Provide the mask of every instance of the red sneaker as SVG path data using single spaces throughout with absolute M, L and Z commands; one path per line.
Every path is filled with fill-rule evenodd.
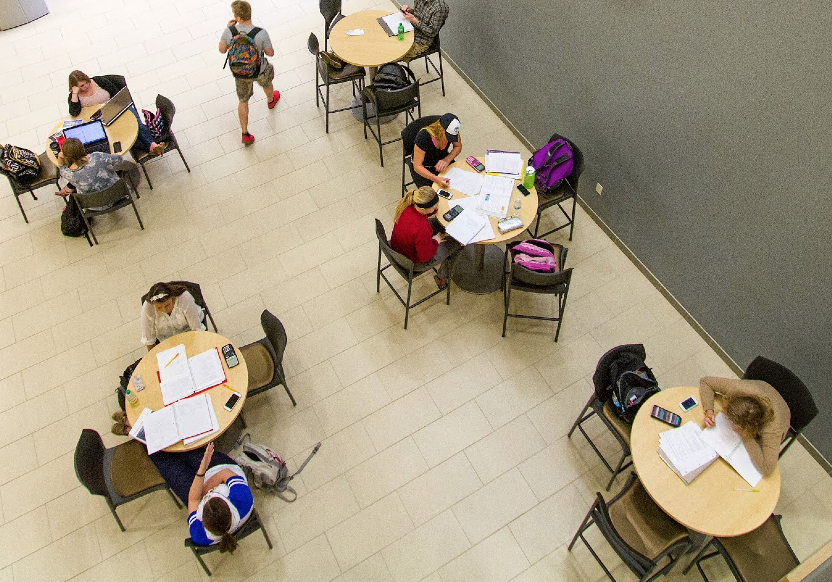
M 273 94 L 273 100 L 269 101 L 267 105 L 269 109 L 273 109 L 276 105 L 280 98 L 280 92 L 276 89 Z
M 255 137 L 252 135 L 248 133 L 244 133 L 243 135 L 242 133 L 242 143 L 246 145 L 249 145 L 255 142 Z

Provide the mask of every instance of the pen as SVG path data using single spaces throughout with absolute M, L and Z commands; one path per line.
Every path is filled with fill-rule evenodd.
M 178 357 L 179 353 L 178 353 L 165 365 L 165 369 L 167 367 Z
M 743 489 L 735 488 L 734 491 L 745 492 L 752 492 L 756 493 L 759 492 L 759 489 Z

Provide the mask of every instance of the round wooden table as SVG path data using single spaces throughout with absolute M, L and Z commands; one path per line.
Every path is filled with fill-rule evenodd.
M 505 242 L 515 238 L 524 233 L 535 217 L 539 201 L 536 189 L 532 187 L 528 196 L 523 196 L 516 187 L 522 180 L 516 180 L 509 206 L 508 216 L 513 216 L 513 205 L 517 198 L 523 199 L 520 214 L 524 227 L 504 234 L 500 233 L 497 224 L 500 219 L 493 217 L 488 217 L 495 234 L 494 238 L 468 245 L 460 251 L 455 260 L 452 277 L 453 281 L 463 290 L 477 294 L 485 294 L 494 292 L 500 289 L 503 269 L 504 253 L 496 244 Z M 454 205 L 454 201 L 463 198 L 467 198 L 467 195 L 454 189 L 452 185 L 445 189 L 452 192 L 454 198 L 450 200 L 440 197 L 437 219 L 444 225 L 448 225 L 442 216 Z M 448 169 L 456 168 L 475 173 L 477 172 L 460 156 L 455 163 L 450 165 Z M 485 156 L 477 156 L 484 164 Z M 432 187 L 436 190 L 440 188 L 435 182 Z M 447 171 L 440 174 L 443 178 Z
M 133 405 L 126 403 L 126 410 L 130 424 L 134 424 L 143 409 L 159 410 L 164 406 L 158 377 L 158 363 L 155 354 L 184 343 L 188 358 L 216 347 L 220 348 L 220 359 L 226 374 L 226 382 L 206 391 L 210 396 L 219 426 L 219 431 L 211 434 L 187 446 L 180 441 L 164 450 L 170 452 L 178 452 L 190 450 L 203 446 L 220 436 L 234 421 L 242 410 L 248 390 L 248 373 L 246 364 L 240 350 L 234 345 L 239 362 L 234 368 L 228 368 L 221 353 L 221 347 L 231 342 L 219 334 L 206 331 L 189 331 L 172 337 L 158 344 L 145 355 L 135 370 L 133 376 L 139 374 L 145 385 L 145 389 L 137 392 L 138 403 Z M 241 398 L 231 411 L 224 410 L 224 405 L 231 395 L 231 391 L 239 393 Z M 129 389 L 134 390 L 131 376 Z
M 657 453 L 659 433 L 673 428 L 649 415 L 653 405 L 658 405 L 681 416 L 682 424 L 691 420 L 702 426 L 704 414 L 701 404 L 687 412 L 681 410 L 679 403 L 691 395 L 700 400 L 698 387 L 676 387 L 663 390 L 649 399 L 639 410 L 633 423 L 631 435 L 631 451 L 634 466 L 643 485 L 655 502 L 671 517 L 689 529 L 712 537 L 731 537 L 745 534 L 759 527 L 772 513 L 780 495 L 781 479 L 779 465 L 772 474 L 763 478 L 756 487 L 760 492 L 741 491 L 752 488 L 723 458 L 718 458 L 688 485 L 667 466 Z M 718 402 L 714 406 L 720 408 Z
M 123 156 L 131 149 L 135 142 L 138 135 L 138 121 L 131 111 L 125 111 L 109 126 L 104 126 L 105 132 L 110 142 L 111 153 L 117 153 Z M 63 121 L 73 119 L 81 119 L 86 122 L 89 121 L 92 115 L 102 107 L 100 106 L 83 107 L 80 115 L 76 117 L 67 117 L 53 127 L 50 133 L 50 136 L 60 129 Z M 46 154 L 52 163 L 58 166 L 58 161 L 50 146 L 51 140 L 47 137 L 46 148 Z M 119 142 L 122 149 L 118 152 L 113 151 L 113 145 L 118 142 Z
M 377 67 L 384 64 L 397 61 L 406 54 L 413 44 L 414 40 L 414 32 L 406 32 L 401 42 L 396 35 L 390 37 L 376 20 L 391 13 L 386 10 L 367 10 L 346 16 L 334 25 L 330 33 L 329 44 L 333 52 L 345 62 L 358 66 L 369 68 L 370 82 L 374 79 Z M 365 34 L 357 36 L 348 35 L 347 30 L 363 29 Z

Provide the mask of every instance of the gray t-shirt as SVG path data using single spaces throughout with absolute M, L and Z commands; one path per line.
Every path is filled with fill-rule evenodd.
M 254 38 L 254 42 L 262 57 L 265 50 L 272 48 L 272 43 L 268 33 L 265 29 L 261 29 Z M 220 42 L 224 43 L 227 46 L 231 44 L 232 36 L 230 28 L 226 27 L 221 35 Z M 256 26 L 252 25 L 243 25 L 237 24 L 236 28 L 239 33 L 246 33 L 251 31 Z

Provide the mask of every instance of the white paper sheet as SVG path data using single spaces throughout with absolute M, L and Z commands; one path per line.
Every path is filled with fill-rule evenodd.
M 502 174 L 516 179 L 520 178 L 523 168 L 523 161 L 519 152 L 509 152 L 498 150 L 487 150 L 485 164 L 486 168 L 486 172 Z
M 210 394 L 204 393 L 178 401 L 173 406 L 175 414 L 177 431 L 180 439 L 189 438 L 198 435 L 202 435 L 208 432 L 212 429 L 211 413 L 211 401 Z
M 148 454 L 152 454 L 174 444 L 180 439 L 176 424 L 176 420 L 174 410 L 172 406 L 166 406 L 161 409 L 149 414 L 145 420 L 144 426 L 147 443 Z
M 475 212 L 469 210 L 465 210 L 446 226 L 446 233 L 451 236 L 462 244 L 469 244 L 474 237 L 483 229 L 488 222 L 487 218 Z
M 364 35 L 364 30 L 362 29 L 354 29 L 346 31 L 346 34 L 352 36 L 357 36 Z
M 716 426 L 702 431 L 701 438 L 718 452 L 720 456 L 726 460 L 751 487 L 755 487 L 762 478 L 762 475 L 753 463 L 741 438 L 731 427 L 730 422 L 724 414 L 720 412 L 716 416 L 715 420 Z
M 167 350 L 161 351 L 156 355 L 160 381 L 167 381 L 190 373 L 187 364 L 187 357 L 184 344 L 180 344 Z
M 212 427 L 210 431 L 206 433 L 183 439 L 183 444 L 187 446 L 201 439 L 206 437 L 219 431 L 219 425 L 215 410 L 212 403 L 209 408 L 211 419 L 211 423 Z
M 493 239 L 495 235 L 493 228 L 490 221 L 486 219 L 485 223 L 479 233 L 472 238 L 468 243 L 471 244 L 488 240 Z
M 683 476 L 699 469 L 704 465 L 708 464 L 717 458 L 718 454 L 706 443 L 700 437 L 701 429 L 696 423 L 689 421 L 677 429 L 671 429 L 660 434 L 660 448 Z
M 187 374 L 169 380 L 160 382 L 160 388 L 165 406 L 172 404 L 179 400 L 186 398 L 195 392 L 195 386 L 189 370 Z
M 144 444 L 147 444 L 144 427 L 144 423 L 148 415 L 154 412 L 149 408 L 145 408 L 139 416 L 129 432 L 130 437 Z
M 388 15 L 387 15 L 382 18 L 394 35 L 398 33 L 398 25 L 402 22 L 405 32 L 409 32 L 413 31 L 413 24 L 407 21 L 401 11 L 397 11 Z
M 188 359 L 188 364 L 195 388 L 196 392 L 215 386 L 225 381 L 226 377 L 220 356 L 217 348 L 212 348 Z
M 474 196 L 479 194 L 483 181 L 483 175 L 477 173 L 466 171 L 460 168 L 452 167 L 444 174 L 450 181 L 449 187 L 469 196 Z

